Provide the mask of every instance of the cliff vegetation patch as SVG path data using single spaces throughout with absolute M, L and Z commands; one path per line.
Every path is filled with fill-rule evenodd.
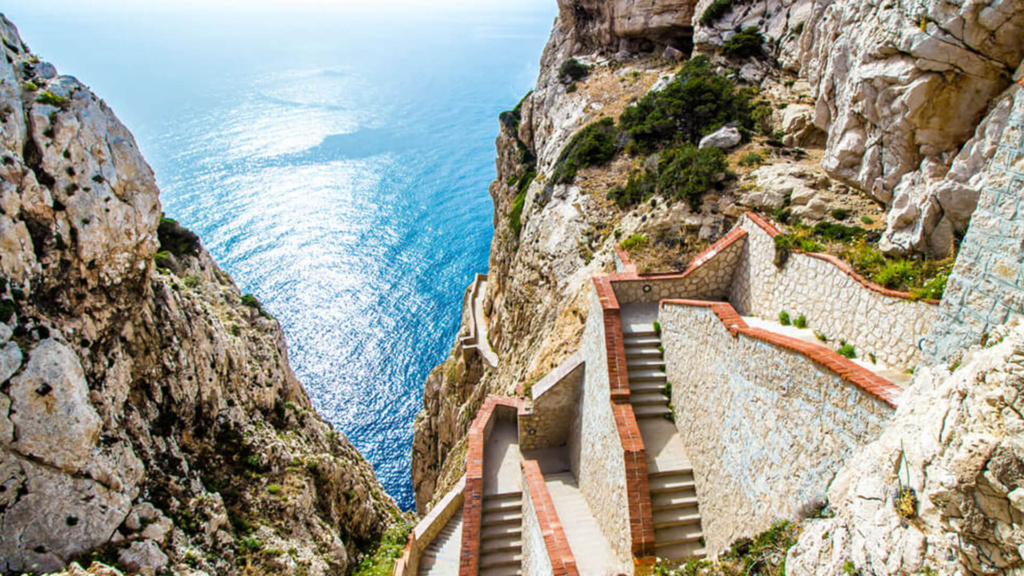
M 693 560 L 681 564 L 668 561 L 661 561 L 654 565 L 650 573 L 653 576 L 780 576 L 786 575 L 786 556 L 789 549 L 795 545 L 801 531 L 801 524 L 783 520 L 775 523 L 767 530 L 752 538 L 742 538 L 736 541 L 719 558 L 712 560 Z

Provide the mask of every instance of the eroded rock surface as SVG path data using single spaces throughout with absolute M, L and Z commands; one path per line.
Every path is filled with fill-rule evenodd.
M 250 563 L 270 573 L 307 574 L 344 573 L 358 547 L 377 536 L 397 510 L 357 451 L 312 410 L 308 397 L 289 367 L 282 330 L 274 319 L 242 303 L 238 289 L 189 232 L 162 218 L 155 178 L 131 135 L 110 109 L 83 84 L 32 55 L 10 22 L 0 17 L 0 123 L 0 373 L 0 573 L 52 571 L 90 553 L 143 574 L 200 569 L 210 574 L 234 574 Z M 262 554 L 267 548 L 295 551 L 290 554 Z

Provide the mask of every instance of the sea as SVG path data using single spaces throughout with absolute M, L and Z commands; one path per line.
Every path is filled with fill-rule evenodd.
M 535 82 L 539 59 L 557 10 L 555 0 L 327 1 L 149 0 L 6 0 L 0 10 L 17 25 L 32 51 L 90 86 L 132 131 L 158 179 L 164 212 L 199 234 L 205 246 L 245 293 L 253 293 L 285 329 L 291 364 L 319 412 L 348 437 L 373 466 L 380 482 L 405 510 L 414 507 L 410 475 L 412 424 L 422 405 L 423 384 L 431 368 L 444 360 L 458 331 L 462 297 L 474 274 L 486 272 L 493 225 L 488 183 L 493 180 L 498 113 L 513 107 Z

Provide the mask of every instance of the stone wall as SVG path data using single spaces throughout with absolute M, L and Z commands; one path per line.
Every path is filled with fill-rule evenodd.
M 587 367 L 584 372 L 584 384 L 578 410 L 572 425 L 568 444 L 572 470 L 599 526 L 615 552 L 622 559 L 630 559 L 631 543 L 623 447 L 617 432 L 616 422 L 610 401 L 610 389 L 602 306 L 598 294 L 594 290 L 584 333 L 581 352 Z
M 527 576 L 578 576 L 577 566 L 538 463 L 533 460 L 521 461 L 522 473 L 522 575 Z
M 422 554 L 444 528 L 452 518 L 463 506 L 464 502 L 465 475 L 417 524 L 412 531 L 407 545 L 402 555 L 396 562 L 393 572 L 394 576 L 413 576 L 417 575 Z
M 811 328 L 826 335 L 832 341 L 844 339 L 856 346 L 859 357 L 867 357 L 869 353 L 887 365 L 901 369 L 912 368 L 920 359 L 920 345 L 929 332 L 937 307 L 927 302 L 910 300 L 902 294 L 873 285 L 855 275 L 843 264 L 812 254 L 793 253 L 781 269 L 774 265 L 775 253 L 773 235 L 748 214 L 739 225 L 748 232 L 745 250 L 738 264 L 728 299 L 740 314 L 775 319 L 783 309 L 793 318 L 804 314 Z
M 635 265 L 628 261 L 628 256 L 621 252 L 616 252 L 616 267 L 622 269 L 625 274 L 631 274 L 635 277 L 617 279 L 612 284 L 617 300 L 621 303 L 638 302 L 656 302 L 668 298 L 687 298 L 724 299 L 732 282 L 734 273 L 744 251 L 744 243 L 745 231 L 734 229 L 701 255 L 682 274 L 652 275 L 637 276 Z
M 664 303 L 660 311 L 667 375 L 671 382 L 676 424 L 691 456 L 709 555 L 719 553 L 736 538 L 762 532 L 777 518 L 795 517 L 826 498 L 826 488 L 845 460 L 859 447 L 879 436 L 894 408 L 880 398 L 888 395 L 881 382 L 863 374 L 863 388 L 838 375 L 855 371 L 855 365 L 821 346 L 793 342 L 784 347 L 764 340 L 786 338 L 764 332 L 761 339 L 739 332 L 735 337 L 709 305 L 691 306 Z M 802 346 L 812 347 L 820 355 L 821 363 L 793 350 Z M 733 311 L 730 323 L 754 334 L 759 331 L 748 329 Z M 824 363 L 848 364 L 847 368 L 833 364 L 839 372 L 826 369 Z
M 1024 96 L 1017 92 L 1011 113 L 994 158 L 985 169 L 989 175 L 980 197 L 947 287 L 933 332 L 926 346 L 929 355 L 936 360 L 946 360 L 979 341 L 996 327 L 1021 316 L 1024 303 L 1024 220 L 1021 214 L 1024 178 Z
M 530 450 L 561 446 L 567 443 L 578 403 L 583 382 L 584 368 L 583 355 L 579 351 L 568 358 L 532 387 L 519 412 L 519 442 L 520 450 Z

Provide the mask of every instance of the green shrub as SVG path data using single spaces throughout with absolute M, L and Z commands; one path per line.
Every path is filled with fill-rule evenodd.
M 648 199 L 656 192 L 657 182 L 656 174 L 648 170 L 643 171 L 635 171 L 631 173 L 625 187 L 616 186 L 609 190 L 607 198 L 616 202 L 620 208 L 625 208 L 642 202 Z
M 822 332 L 815 331 L 814 333 L 817 339 L 822 342 L 828 342 L 828 338 L 826 334 Z
M 724 43 L 719 52 L 723 57 L 730 58 L 755 58 L 765 56 L 764 49 L 765 38 L 757 27 L 752 26 L 744 29 L 734 35 Z
M 867 225 L 870 225 L 874 223 L 874 219 L 866 215 L 861 217 L 861 222 Z
M 783 310 L 779 314 L 778 318 L 781 325 L 786 326 L 791 326 L 791 321 L 790 316 L 787 311 Z
M 837 353 L 849 359 L 856 359 L 857 357 L 855 347 L 851 344 L 844 342 L 841 342 L 841 347 L 837 351 Z
M 627 252 L 642 247 L 647 244 L 648 238 L 645 234 L 636 233 L 631 235 L 620 243 L 620 247 Z
M 169 269 L 171 257 L 170 251 L 163 250 L 157 252 L 154 256 L 154 262 L 157 268 L 163 270 Z
M 24 91 L 29 92 L 34 92 L 39 89 L 37 85 L 30 80 L 28 80 L 23 83 L 22 87 Z
M 573 182 L 579 170 L 587 167 L 603 165 L 612 159 L 618 150 L 615 140 L 615 124 L 613 119 L 605 118 L 597 122 L 589 125 L 576 134 L 563 150 L 560 155 L 552 176 L 552 182 L 558 184 L 569 183 Z
M 702 26 L 710 26 L 719 20 L 732 8 L 734 4 L 742 3 L 742 0 L 714 0 L 705 10 L 701 16 L 699 22 Z
M 403 519 L 398 521 L 387 529 L 379 542 L 374 549 L 367 551 L 353 572 L 353 576 L 392 576 L 395 562 L 401 555 L 408 540 L 409 534 L 412 529 L 412 525 Z
M 919 271 L 913 263 L 907 260 L 891 260 L 886 262 L 882 268 L 872 275 L 874 281 L 888 288 L 896 289 L 913 283 L 917 277 Z
M 198 255 L 201 244 L 197 235 L 170 218 L 161 217 L 157 231 L 160 250 L 168 252 L 179 258 Z
M 62 108 L 67 105 L 68 101 L 65 97 L 58 95 L 48 91 L 43 91 L 36 99 L 37 102 L 59 108 Z
M 509 213 L 509 225 L 518 238 L 522 228 L 522 214 L 528 189 L 537 175 L 535 171 L 531 169 L 519 181 L 518 191 L 516 197 L 514 198 L 512 208 Z
M 267 318 L 271 317 L 269 313 L 266 312 L 261 303 L 253 294 L 246 294 L 240 297 L 241 303 L 246 306 L 257 310 L 259 314 Z
M 574 58 L 570 58 L 562 63 L 559 69 L 559 77 L 563 79 L 567 78 L 573 81 L 577 81 L 587 76 L 590 71 L 590 67 L 580 62 Z
M 267 485 L 267 490 L 270 494 L 277 495 L 281 493 L 283 489 L 279 484 L 272 484 Z
M 13 300 L 7 298 L 0 301 L 0 322 L 5 323 L 11 319 L 17 310 L 16 306 Z
M 839 220 L 844 220 L 848 218 L 850 214 L 849 210 L 842 208 L 836 208 L 831 211 L 831 215 L 834 219 Z
M 764 155 L 758 152 L 750 152 L 742 156 L 738 161 L 738 165 L 746 167 L 754 167 L 759 166 L 764 163 L 765 159 Z
M 656 335 L 660 336 L 662 331 L 662 328 L 659 322 L 655 321 L 653 324 L 654 332 L 655 330 Z
M 820 222 L 813 227 L 810 232 L 816 238 L 829 242 L 850 242 L 866 235 L 868 230 L 858 227 L 849 227 L 844 225 L 827 222 Z
M 517 132 L 521 121 L 521 111 L 525 101 L 532 93 L 532 90 L 522 98 L 512 110 L 505 111 L 499 114 L 499 122 L 515 134 Z
M 940 271 L 935 277 L 928 281 L 921 287 L 912 289 L 911 292 L 912 296 L 919 299 L 938 300 L 942 299 L 947 283 L 949 275 L 949 271 Z
M 793 321 L 793 325 L 798 328 L 804 329 L 808 327 L 807 319 L 805 315 L 801 314 Z
M 571 82 L 566 88 L 566 92 L 568 93 L 572 93 L 576 92 L 578 87 L 576 82 Z
M 698 211 L 702 204 L 704 194 L 715 186 L 721 175 L 727 171 L 728 167 L 727 157 L 721 149 L 710 147 L 699 149 L 695 145 L 687 143 L 677 148 L 673 148 L 663 152 L 657 166 L 658 170 L 657 189 L 663 195 L 687 201 L 693 211 Z
M 757 93 L 753 88 L 740 89 L 728 78 L 715 74 L 715 66 L 708 57 L 701 55 L 689 60 L 663 90 L 646 95 L 637 104 L 627 107 L 619 119 L 619 127 L 626 132 L 640 151 L 650 151 L 666 144 L 688 142 L 696 144 L 701 137 L 729 123 L 736 123 L 747 130 L 757 130 L 765 115 L 771 113 L 770 105 L 765 102 L 752 102 Z
M 184 283 L 186 287 L 191 288 L 195 288 L 200 284 L 200 280 L 197 276 L 189 275 L 184 279 Z

